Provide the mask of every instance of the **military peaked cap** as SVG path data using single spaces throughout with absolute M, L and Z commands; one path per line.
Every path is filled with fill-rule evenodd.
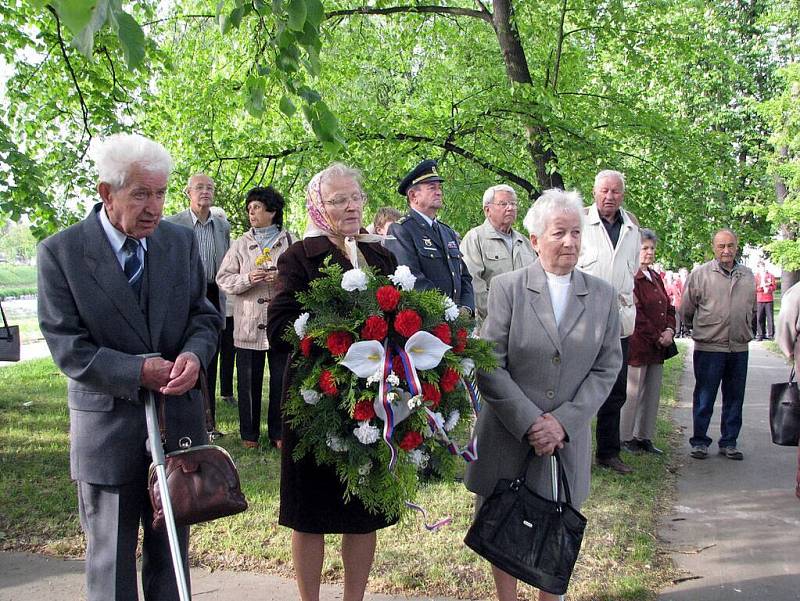
M 413 185 L 424 182 L 440 182 L 444 181 L 437 171 L 437 162 L 434 160 L 423 160 L 403 178 L 398 187 L 398 191 L 400 195 L 406 196 L 408 189 Z

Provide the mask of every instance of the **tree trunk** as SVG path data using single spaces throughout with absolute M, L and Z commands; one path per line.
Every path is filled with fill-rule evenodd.
M 493 22 L 509 80 L 514 84 L 531 86 L 532 80 L 526 57 L 516 28 L 513 24 L 513 9 L 512 0 L 494 0 L 493 5 L 494 10 Z M 526 146 L 535 167 L 539 191 L 554 187 L 564 188 L 563 178 L 557 170 L 558 160 L 553 148 L 551 133 L 546 127 L 534 123 L 530 117 L 525 124 L 527 142 Z

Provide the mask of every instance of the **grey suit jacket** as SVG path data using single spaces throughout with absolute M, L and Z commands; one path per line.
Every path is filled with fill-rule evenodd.
M 530 447 L 525 436 L 533 422 L 545 412 L 552 414 L 565 429 L 568 439 L 560 453 L 565 465 L 574 504 L 579 505 L 588 497 L 591 460 L 591 440 L 590 421 L 611 390 L 622 363 L 616 293 L 610 285 L 578 270 L 573 271 L 571 288 L 560 324 L 556 325 L 545 273 L 538 260 L 531 266 L 494 277 L 489 293 L 488 312 L 481 337 L 494 343 L 498 366 L 493 372 L 478 372 L 478 384 L 485 401 L 476 423 L 479 459 L 467 466 L 465 482 L 468 489 L 483 496 L 491 494 L 499 478 L 515 478 Z M 551 497 L 549 458 L 535 457 L 527 474 L 527 484 L 547 498 Z
M 224 216 L 216 212 L 212 206 L 212 211 L 214 222 L 214 245 L 215 257 L 213 269 L 214 275 L 218 272 L 222 264 L 224 258 L 230 247 L 230 224 Z M 193 231 L 194 225 L 191 210 L 187 208 L 186 210 L 171 216 L 165 218 L 166 221 L 187 227 Z M 223 292 L 220 290 L 220 306 L 224 314 L 226 305 L 226 298 Z
M 222 318 L 205 297 L 205 281 L 193 232 L 163 221 L 148 239 L 143 292 L 148 310 L 145 314 L 121 268 L 96 214 L 103 204 L 97 204 L 84 220 L 41 242 L 38 249 L 38 306 L 40 326 L 57 367 L 68 377 L 68 404 L 70 412 L 71 477 L 95 484 L 118 485 L 134 481 L 145 475 L 150 459 L 145 452 L 146 430 L 144 409 L 138 397 L 143 359 L 136 355 L 155 352 L 170 360 L 186 350 L 195 353 L 205 367 L 215 351 Z M 176 448 L 176 440 L 182 436 L 190 436 L 195 444 L 205 444 L 202 398 L 196 389 L 183 396 L 167 398 L 168 449 Z

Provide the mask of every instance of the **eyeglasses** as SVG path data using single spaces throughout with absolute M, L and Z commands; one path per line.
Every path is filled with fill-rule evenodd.
M 212 184 L 197 184 L 193 186 L 191 186 L 191 189 L 198 191 L 205 191 L 214 192 L 216 187 Z
M 517 208 L 518 205 L 517 202 L 512 202 L 502 201 L 500 202 L 494 202 L 490 203 L 503 209 L 510 207 L 513 208 Z
M 348 206 L 352 204 L 357 207 L 363 205 L 366 201 L 366 196 L 362 194 L 354 194 L 350 196 L 340 195 L 342 196 L 335 196 L 328 200 L 322 201 L 327 205 L 335 208 Z

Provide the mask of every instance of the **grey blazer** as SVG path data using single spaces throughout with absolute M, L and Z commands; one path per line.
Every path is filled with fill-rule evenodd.
M 84 220 L 41 242 L 38 248 L 38 307 L 40 326 L 57 367 L 68 377 L 71 478 L 95 484 L 119 485 L 141 479 L 151 461 L 145 451 L 146 433 L 144 410 L 138 395 L 143 359 L 136 355 L 158 351 L 169 360 L 186 351 L 195 353 L 205 367 L 215 351 L 222 318 L 205 297 L 206 287 L 197 244 L 192 231 L 163 221 L 148 239 L 141 303 L 132 290 L 102 228 L 97 213 L 102 205 L 98 203 Z M 190 435 L 195 445 L 205 443 L 202 399 L 197 389 L 167 400 L 168 449 L 175 449 L 178 437 Z
M 577 507 L 588 497 L 591 460 L 591 440 L 590 421 L 611 390 L 622 363 L 616 294 L 610 285 L 578 270 L 572 271 L 572 286 L 560 325 L 556 325 L 545 273 L 538 260 L 531 266 L 494 277 L 489 293 L 487 318 L 482 329 L 482 338 L 494 343 L 499 367 L 491 372 L 478 372 L 478 383 L 485 402 L 475 425 L 479 459 L 467 466 L 465 482 L 468 489 L 482 496 L 490 496 L 498 479 L 516 477 L 530 446 L 524 436 L 536 419 L 545 412 L 552 414 L 566 430 L 567 442 L 559 453 L 564 461 L 574 503 Z M 535 456 L 527 475 L 528 485 L 547 498 L 551 497 L 549 458 Z
M 224 258 L 230 247 L 230 224 L 222 213 L 218 213 L 219 210 L 212 206 L 211 211 L 213 217 L 214 227 L 214 245 L 215 257 L 213 269 L 215 274 L 219 271 Z M 194 224 L 190 209 L 188 209 L 171 216 L 165 218 L 166 221 L 186 227 L 194 231 Z M 224 314 L 226 305 L 226 298 L 224 293 L 220 290 L 220 306 Z

